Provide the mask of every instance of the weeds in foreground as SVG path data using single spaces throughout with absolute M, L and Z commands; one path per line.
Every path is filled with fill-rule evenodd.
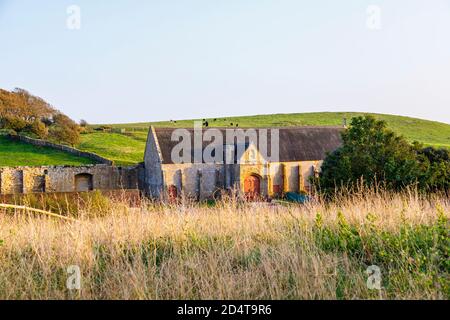
M 93 205 L 80 208 L 78 214 L 81 222 L 65 222 L 53 219 L 0 211 L 0 299 L 265 299 L 446 299 L 450 298 L 449 275 L 449 222 L 450 202 L 448 198 L 434 195 L 424 197 L 413 193 L 394 194 L 386 192 L 368 192 L 341 198 L 337 201 L 328 203 L 317 201 L 304 205 L 243 204 L 237 201 L 223 201 L 212 205 L 201 205 L 185 201 L 170 206 L 144 202 L 140 208 L 130 208 L 125 203 L 112 201 L 98 213 Z M 67 290 L 66 283 L 68 277 L 67 268 L 72 265 L 79 265 L 81 273 L 81 290 Z M 370 290 L 367 285 L 367 267 L 377 265 L 381 272 L 381 290 Z

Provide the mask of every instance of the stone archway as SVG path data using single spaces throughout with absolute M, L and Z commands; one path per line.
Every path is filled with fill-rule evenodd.
M 250 201 L 254 201 L 260 198 L 261 194 L 261 179 L 259 176 L 255 175 L 249 175 L 244 181 L 244 193 L 246 198 Z

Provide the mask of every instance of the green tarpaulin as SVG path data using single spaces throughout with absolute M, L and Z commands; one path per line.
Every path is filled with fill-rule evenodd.
M 286 200 L 299 203 L 304 203 L 308 201 L 309 201 L 309 197 L 306 195 L 296 193 L 288 192 L 290 193 L 286 193 Z

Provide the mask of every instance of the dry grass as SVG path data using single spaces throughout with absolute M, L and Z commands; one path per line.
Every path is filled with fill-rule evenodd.
M 0 211 L 0 299 L 380 299 L 449 299 L 448 226 L 450 203 L 448 198 L 436 196 L 423 198 L 414 193 L 397 194 L 366 192 L 331 204 L 313 203 L 303 206 L 288 206 L 244 204 L 229 199 L 212 207 L 187 203 L 171 206 L 148 204 L 138 209 L 132 209 L 121 203 L 116 203 L 108 214 L 93 218 L 93 212 L 79 213 L 80 222 L 70 222 L 44 217 L 35 217 L 16 212 Z M 368 290 L 366 283 L 367 279 L 366 268 L 372 264 L 378 265 L 382 272 L 382 291 Z M 71 265 L 79 265 L 82 273 L 81 291 L 66 290 L 67 267 Z

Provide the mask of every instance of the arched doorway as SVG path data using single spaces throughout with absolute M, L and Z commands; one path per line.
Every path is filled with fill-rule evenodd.
M 93 177 L 91 174 L 83 173 L 84 174 L 79 174 L 75 175 L 75 191 L 78 192 L 83 192 L 92 191 L 93 189 Z
M 178 196 L 178 190 L 177 186 L 173 185 L 171 185 L 168 187 L 168 191 L 169 201 L 171 202 L 175 202 L 177 200 Z
M 261 182 L 259 177 L 255 175 L 250 175 L 245 179 L 244 184 L 244 193 L 247 199 L 247 200 L 252 201 L 256 200 L 260 197 L 261 193 L 261 189 L 260 188 Z

